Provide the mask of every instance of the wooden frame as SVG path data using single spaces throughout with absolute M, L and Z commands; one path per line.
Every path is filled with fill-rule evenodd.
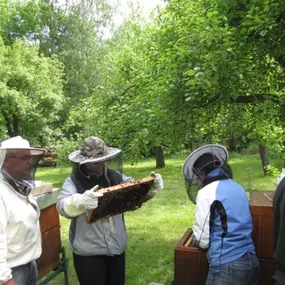
M 135 180 L 131 182 L 124 183 L 114 186 L 97 190 L 104 195 L 98 199 L 98 208 L 90 210 L 86 219 L 87 223 L 92 223 L 98 220 L 105 218 L 128 211 L 132 211 L 138 209 L 146 199 L 146 196 L 151 187 L 154 180 L 154 176 L 150 176 L 145 178 Z

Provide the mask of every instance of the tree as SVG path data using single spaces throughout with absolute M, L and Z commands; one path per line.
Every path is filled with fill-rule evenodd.
M 1 104 L 0 108 L 1 112 L 1 121 L 4 122 L 7 130 L 7 135 L 12 136 L 23 134 L 32 141 L 44 143 L 50 138 L 50 129 L 55 128 L 59 112 L 62 108 L 64 100 L 62 91 L 63 81 L 63 67 L 56 57 L 50 58 L 38 55 L 38 48 L 16 40 L 11 46 L 5 46 L 2 41 L 0 50 L 5 50 L 5 54 L 2 57 L 0 72 L 1 91 L 0 96 Z
M 160 96 L 159 87 L 154 84 L 152 70 L 153 65 L 148 58 L 149 50 L 152 45 L 151 28 L 143 28 L 139 23 L 126 22 L 119 30 L 113 40 L 106 47 L 107 52 L 104 61 L 105 71 L 100 88 L 95 89 L 93 98 L 95 106 L 102 106 L 98 111 L 96 108 L 96 129 L 101 131 L 107 138 L 117 145 L 124 149 L 124 152 L 135 160 L 142 156 L 147 156 L 152 152 L 156 153 L 157 157 L 157 167 L 164 167 L 164 162 L 163 149 L 166 148 L 169 150 L 174 149 L 174 139 L 175 133 L 173 133 L 175 120 L 171 120 L 169 109 L 167 105 L 172 103 Z M 167 128 L 167 124 L 172 125 L 171 128 Z M 154 85 L 157 89 L 152 89 Z
M 112 14 L 110 7 L 105 1 L 86 1 L 74 2 L 68 1 L 64 4 L 59 5 L 57 0 L 43 0 L 39 1 L 26 1 L 4 2 L 0 9 L 3 14 L 2 21 L 0 25 L 2 34 L 6 44 L 12 46 L 15 41 L 20 40 L 38 47 L 39 54 L 43 54 L 47 57 L 53 57 L 55 54 L 64 66 L 64 79 L 63 84 L 65 99 L 65 106 L 60 115 L 59 121 L 62 125 L 67 118 L 70 107 L 77 104 L 79 99 L 87 98 L 91 96 L 94 88 L 98 85 L 98 76 L 99 72 L 98 63 L 101 55 L 100 46 L 102 39 L 102 31 L 104 26 L 109 20 Z M 64 128 L 62 132 L 67 135 L 66 132 Z
M 278 122 L 278 128 L 270 128 L 271 132 L 267 137 L 266 144 L 273 143 L 272 138 L 280 134 L 280 124 L 281 110 L 277 104 L 284 105 L 284 79 L 283 72 L 276 58 L 265 52 L 257 52 L 258 47 L 250 48 L 248 40 L 244 35 L 244 29 L 241 33 L 240 26 L 232 26 L 229 22 L 227 16 L 228 10 L 223 8 L 224 1 L 199 1 L 193 2 L 172 0 L 158 18 L 160 29 L 157 34 L 158 44 L 155 53 L 157 59 L 156 69 L 159 76 L 155 81 L 164 84 L 164 94 L 176 98 L 176 102 L 180 101 L 180 93 L 185 100 L 180 113 L 194 113 L 198 115 L 206 112 L 206 122 L 211 125 L 219 114 L 225 117 L 225 110 L 232 108 L 233 104 L 245 104 L 244 113 L 237 117 L 237 121 L 245 116 L 250 109 L 255 112 L 251 117 L 261 119 L 259 113 L 268 114 L 270 109 L 274 115 L 263 117 L 262 121 L 252 120 L 247 131 L 254 135 L 257 142 L 264 145 L 264 135 L 260 127 L 262 123 L 268 126 Z M 190 116 L 195 120 L 196 124 L 200 122 L 198 117 Z M 215 129 L 214 133 L 221 133 L 221 129 Z M 279 145 L 280 141 L 274 140 L 275 146 Z M 179 91 L 171 92 L 170 86 Z M 261 42 L 258 50 L 264 49 Z M 249 0 L 251 6 L 255 7 Z

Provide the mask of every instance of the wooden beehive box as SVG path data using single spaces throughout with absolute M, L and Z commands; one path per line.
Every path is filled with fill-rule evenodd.
M 208 263 L 207 258 L 205 252 L 200 249 L 196 247 L 190 242 L 189 242 L 193 233 L 192 229 L 188 229 L 182 238 L 179 242 L 174 251 L 174 273 L 175 285 L 201 285 L 206 283 L 206 279 L 208 270 Z
M 60 265 L 60 259 L 59 255 L 61 250 L 60 225 L 59 215 L 56 208 L 56 204 L 54 204 L 42 210 L 41 209 L 40 222 L 40 227 L 42 238 L 42 254 L 39 259 L 36 260 L 37 265 L 38 269 L 38 279 L 39 279 L 46 275 L 51 271 L 56 268 Z
M 135 181 L 123 183 L 118 185 L 98 190 L 98 192 L 104 193 L 103 196 L 98 199 L 98 207 L 89 211 L 87 218 L 87 223 L 91 223 L 101 219 L 128 211 L 133 211 L 140 207 L 145 200 L 147 194 L 154 180 L 154 176 L 150 176 L 145 178 L 135 180 Z
M 273 258 L 274 249 L 273 222 L 273 207 L 272 202 L 267 197 L 273 199 L 274 191 L 252 191 L 250 194 L 250 209 L 253 221 L 253 227 L 252 238 L 254 242 L 256 250 L 257 257 L 259 258 L 260 266 L 260 278 L 259 285 L 269 285 L 274 284 L 272 277 L 274 273 L 275 267 L 275 262 Z

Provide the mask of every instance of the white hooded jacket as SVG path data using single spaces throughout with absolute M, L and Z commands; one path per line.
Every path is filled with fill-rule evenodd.
M 0 284 L 3 284 L 7 281 L 12 278 L 11 268 L 26 264 L 40 257 L 42 251 L 41 246 L 41 236 L 39 222 L 40 211 L 35 200 L 31 194 L 27 196 L 22 195 L 13 189 L 13 188 L 9 183 L 4 180 L 2 173 L 0 173 L 0 254 Z

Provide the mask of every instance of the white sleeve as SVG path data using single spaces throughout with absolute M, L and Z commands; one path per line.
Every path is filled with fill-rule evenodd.
M 199 190 L 196 200 L 195 222 L 192 228 L 195 238 L 199 247 L 206 249 L 209 247 L 210 233 L 210 228 L 209 224 L 210 220 L 210 210 L 211 204 L 215 201 L 216 191 L 212 188 L 216 188 L 217 183 L 214 182 Z
M 61 192 L 58 198 L 57 197 L 57 202 L 56 206 L 58 211 L 60 214 L 61 215 L 69 219 L 74 218 L 66 214 L 65 212 L 64 209 L 64 203 L 65 199 L 71 196 L 76 193 L 77 193 L 77 190 L 75 184 L 72 182 L 71 177 L 68 177 L 64 182 Z
M 7 218 L 8 220 L 7 216 L 6 207 L 3 201 L 1 195 L 0 197 L 0 284 L 4 284 L 4 283 L 12 278 L 11 270 L 8 266 L 7 261 L 7 252 L 6 233 L 6 228 L 8 223 Z

